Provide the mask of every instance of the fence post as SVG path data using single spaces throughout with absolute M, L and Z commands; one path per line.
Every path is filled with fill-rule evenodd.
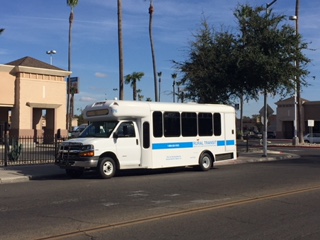
M 55 155 L 54 157 L 56 161 L 57 158 L 58 150 L 58 140 L 60 137 L 60 135 L 59 134 L 55 134 L 54 139 L 54 146 L 55 152 L 54 150 Z
M 7 167 L 8 161 L 8 153 L 9 149 L 7 148 L 9 148 L 8 133 L 8 124 L 9 123 L 5 122 L 4 133 L 4 146 L 5 144 L 4 153 L 4 166 Z

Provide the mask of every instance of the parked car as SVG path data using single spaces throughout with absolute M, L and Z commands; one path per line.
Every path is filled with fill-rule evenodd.
M 304 142 L 309 143 L 320 143 L 320 133 L 309 133 L 310 134 L 306 134 L 304 137 Z
M 245 131 L 243 138 L 244 136 L 244 139 L 252 138 L 257 139 L 261 139 L 262 137 L 262 133 L 254 131 L 247 131 L 246 133 Z
M 251 136 L 252 138 L 261 139 L 263 137 L 262 133 L 258 132 L 254 132 L 255 133 Z
M 272 131 L 268 131 L 267 134 L 267 138 L 276 138 L 276 133 Z
M 82 124 L 76 128 L 70 133 L 70 137 L 73 138 L 74 138 L 78 137 L 83 130 L 89 125 L 86 124 Z

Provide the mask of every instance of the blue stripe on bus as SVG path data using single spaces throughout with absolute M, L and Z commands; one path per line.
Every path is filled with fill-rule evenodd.
M 195 147 L 195 146 L 193 142 L 186 142 L 178 143 L 180 142 L 177 142 L 173 143 L 158 143 L 152 144 L 152 148 L 153 150 L 168 149 L 176 149 L 191 148 Z M 235 144 L 235 140 L 218 140 L 217 142 L 217 146 L 221 147 L 224 146 L 234 146 Z
M 161 149 L 174 149 L 187 148 L 191 148 L 193 147 L 193 143 L 191 142 L 185 142 L 183 143 L 162 143 L 154 144 L 152 145 L 152 149 L 156 150 Z
M 225 141 L 224 140 L 221 140 L 217 141 L 217 146 L 225 146 Z
M 235 145 L 235 140 L 227 140 L 226 142 L 226 146 L 231 146 Z
M 217 141 L 217 145 L 220 146 L 231 146 L 235 145 L 235 140 L 229 140 L 223 141 L 225 140 L 219 140 L 221 141 Z

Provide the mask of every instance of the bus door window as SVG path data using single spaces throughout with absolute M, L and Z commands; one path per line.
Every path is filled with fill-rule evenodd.
M 117 133 L 119 138 L 128 137 L 135 137 L 135 132 L 133 122 L 123 122 L 123 124 L 122 122 L 118 128 L 118 129 Z

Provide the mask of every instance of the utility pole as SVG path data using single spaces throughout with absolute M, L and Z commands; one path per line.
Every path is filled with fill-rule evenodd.
M 124 100 L 124 62 L 123 43 L 122 24 L 122 0 L 118 0 L 117 2 L 118 14 L 118 37 L 119 63 L 119 100 Z
M 298 141 L 301 143 L 303 143 L 303 134 L 304 126 L 302 116 L 302 110 L 301 91 L 301 87 L 300 80 L 299 76 L 296 76 L 296 85 L 297 105 L 297 123 Z M 296 19 L 295 20 L 296 31 L 296 35 L 299 35 L 299 24 L 300 0 L 296 0 L 295 15 Z M 299 63 L 300 62 L 296 61 L 296 67 L 299 68 Z
M 267 132 L 268 128 L 267 123 L 268 125 L 268 119 L 267 96 L 267 90 L 265 87 L 264 92 L 264 117 L 263 122 L 264 126 L 263 137 L 263 157 L 267 157 Z M 266 18 L 268 15 L 268 8 L 274 4 L 277 0 L 273 0 L 272 2 L 268 4 L 267 2 L 266 7 Z

